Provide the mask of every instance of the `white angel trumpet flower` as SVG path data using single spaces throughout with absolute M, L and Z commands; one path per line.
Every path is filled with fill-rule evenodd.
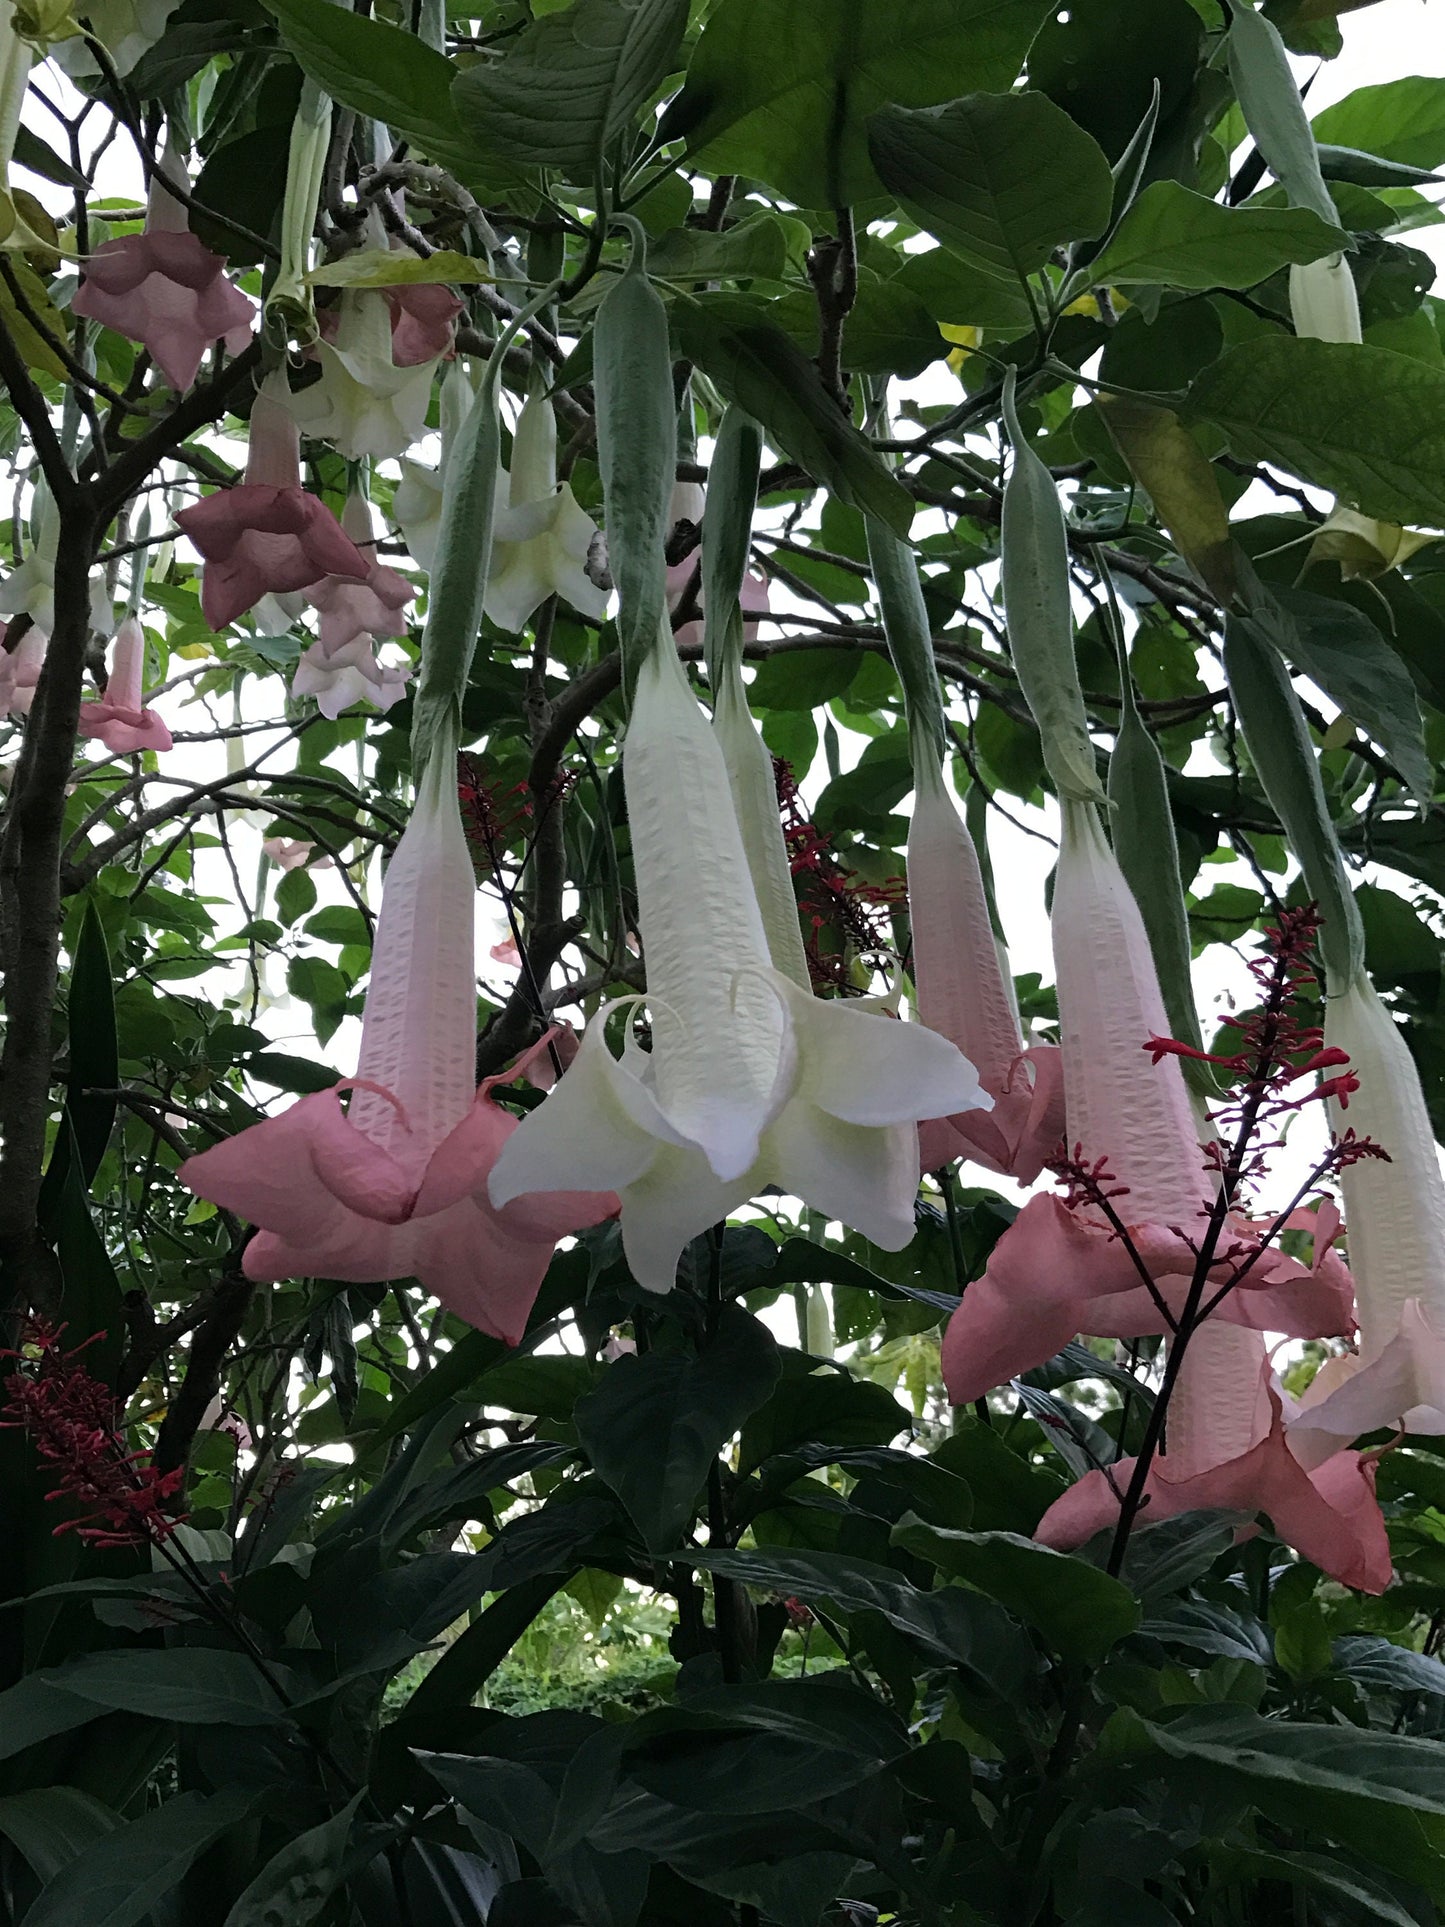
M 514 436 L 505 507 L 499 506 L 495 519 L 491 564 L 483 602 L 486 618 L 507 633 L 520 633 L 542 602 L 555 593 L 582 614 L 599 621 L 606 615 L 608 595 L 587 572 L 588 559 L 599 534 L 595 524 L 578 504 L 569 485 L 556 483 L 556 421 L 551 403 L 534 388 L 523 403 Z
M 436 361 L 400 368 L 393 363 L 390 309 L 380 291 L 347 290 L 342 294 L 334 339 L 318 341 L 313 352 L 323 368 L 320 380 L 288 397 L 290 410 L 299 427 L 309 435 L 328 442 L 350 461 L 398 457 L 423 435 Z
M 701 715 L 670 640 L 664 639 L 641 669 L 622 759 L 654 1032 L 650 1054 L 629 1043 L 618 1061 L 605 1041 L 608 1012 L 642 1000 L 621 1000 L 592 1020 L 572 1068 L 504 1149 L 491 1179 L 494 1203 L 555 1188 L 557 1180 L 618 1193 L 624 1251 L 640 1286 L 666 1293 L 688 1242 L 765 1187 L 790 1192 L 888 1250 L 910 1242 L 919 1173 L 916 1123 L 921 1118 L 989 1104 L 971 1065 L 949 1041 L 852 1001 L 818 1001 L 772 963 L 718 740 Z
M 1360 344 L 1362 337 L 1357 291 L 1350 268 L 1342 253 L 1309 263 L 1290 267 L 1289 296 L 1292 320 L 1296 336 L 1338 343 Z
M 36 490 L 35 545 L 14 570 L 0 579 L 0 615 L 12 616 L 25 612 L 45 637 L 53 634 L 55 623 L 55 577 L 60 528 L 60 516 L 48 489 L 42 483 Z M 102 578 L 95 574 L 90 581 L 90 627 L 99 635 L 108 638 L 115 630 L 114 609 Z
M 773 762 L 750 712 L 738 662 L 730 655 L 722 670 L 714 705 L 713 729 L 723 755 L 748 866 L 772 965 L 811 995 L 811 981 L 786 846 L 782 831 Z
M 408 459 L 401 460 L 402 479 L 393 494 L 392 511 L 416 563 L 430 574 L 440 533 L 443 486 L 448 458 L 475 399 L 471 384 L 459 359 L 453 362 L 442 380 L 439 402 L 441 452 L 438 466 L 434 469 Z
M 1349 1261 L 1355 1285 L 1361 1351 L 1327 1360 L 1303 1398 L 1290 1437 L 1298 1453 L 1312 1460 L 1365 1433 L 1399 1424 L 1416 1433 L 1445 1434 L 1445 1191 L 1435 1139 L 1414 1061 L 1393 1019 L 1362 972 L 1342 994 L 1326 1001 L 1325 1042 L 1346 1051 L 1359 1084 L 1344 1111 L 1331 1099 L 1332 1124 L 1369 1139 L 1388 1155 L 1351 1162 L 1341 1173 Z

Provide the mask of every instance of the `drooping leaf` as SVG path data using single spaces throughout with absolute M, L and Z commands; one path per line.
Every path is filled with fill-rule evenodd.
M 316 1918 L 337 1890 L 345 1868 L 346 1849 L 357 1807 L 367 1794 L 359 1792 L 335 1815 L 289 1840 L 249 1883 L 225 1917 L 224 1927 L 305 1927 Z
M 473 67 L 456 79 L 453 94 L 457 116 L 479 148 L 518 165 L 552 167 L 574 184 L 591 187 L 603 156 L 631 126 L 674 63 L 687 17 L 687 0 L 574 0 L 570 6 L 543 14 L 509 45 L 502 57 Z
M 1445 520 L 1445 369 L 1385 349 L 1281 335 L 1239 344 L 1204 371 L 1188 393 L 1187 412 L 1216 423 L 1242 460 L 1272 462 L 1307 481 L 1339 493 L 1365 513 L 1401 523 Z
M 1175 288 L 1249 288 L 1290 264 L 1310 262 L 1341 251 L 1348 245 L 1348 236 L 1309 209 L 1288 207 L 1228 208 L 1171 180 L 1151 183 L 1129 209 L 1111 241 L 1091 266 L 1092 278 L 1106 284 L 1158 283 Z
M 1417 167 L 1436 168 L 1445 163 L 1445 77 L 1408 74 L 1398 79 L 1358 89 L 1324 110 L 1311 123 L 1317 142 L 1352 148 Z
M 656 1349 L 617 1360 L 592 1392 L 577 1405 L 575 1417 L 579 1435 L 595 1469 L 616 1492 L 651 1550 L 667 1551 L 676 1546 L 719 1451 L 772 1391 L 782 1367 L 776 1344 L 766 1327 L 739 1306 L 725 1306 L 707 1348 L 697 1354 Z
M 801 206 L 823 209 L 843 207 L 878 191 L 864 142 L 867 116 L 886 102 L 915 107 L 932 105 L 970 91 L 1008 89 L 1048 8 L 1038 0 L 898 0 L 884 8 L 859 0 L 725 0 L 713 9 L 690 65 L 686 85 L 664 118 L 663 137 L 687 139 L 690 152 L 708 169 L 760 177 Z
M 42 1883 L 49 1880 L 93 1842 L 122 1824 L 119 1814 L 93 1795 L 73 1787 L 59 1785 L 33 1788 L 0 1797 L 0 1834 L 12 1843 Z
M 1043 93 L 970 94 L 943 107 L 917 110 L 889 106 L 873 116 L 868 125 L 869 152 L 880 176 L 911 216 L 979 272 L 1001 279 L 1024 279 L 1039 270 L 1060 243 L 1097 237 L 1109 219 L 1113 186 L 1107 161 L 1096 143 Z
M 824 387 L 815 363 L 765 316 L 760 304 L 740 296 L 720 294 L 681 298 L 672 305 L 673 327 L 682 351 L 709 375 L 723 394 L 759 422 L 772 440 L 839 500 L 866 513 L 874 513 L 904 536 L 912 517 L 912 500 Z
M 314 268 L 306 277 L 312 285 L 369 288 L 436 284 L 481 285 L 495 279 L 484 261 L 443 248 L 424 258 L 400 250 L 360 249 Z
M 151 1917 L 153 1908 L 175 1889 L 199 1856 L 252 1812 L 258 1803 L 256 1793 L 232 1786 L 207 1797 L 192 1791 L 180 1793 L 121 1827 L 102 1836 L 74 1858 L 45 1887 L 25 1917 L 33 1927 L 107 1927 L 134 1927 Z
M 286 1715 L 274 1689 L 249 1658 L 238 1652 L 197 1648 L 178 1648 L 167 1651 L 127 1650 L 82 1655 L 50 1676 L 66 1695 L 83 1699 L 98 1707 L 121 1710 L 190 1725 L 267 1726 L 281 1721 Z
M 893 1530 L 892 1540 L 938 1566 L 941 1571 L 964 1580 L 1036 1628 L 1053 1651 L 1086 1664 L 1096 1664 L 1117 1641 L 1136 1629 L 1141 1615 L 1137 1601 L 1120 1582 L 1099 1569 L 1013 1533 L 946 1530 L 928 1525 L 909 1513 Z
M 1428 801 L 1434 786 L 1434 773 L 1425 745 L 1423 724 L 1413 681 L 1405 664 L 1378 629 L 1361 611 L 1344 601 L 1298 589 L 1278 589 L 1274 596 L 1289 618 L 1289 628 L 1281 634 L 1272 624 L 1269 632 L 1299 672 L 1308 676 L 1386 752 L 1417 796 Z

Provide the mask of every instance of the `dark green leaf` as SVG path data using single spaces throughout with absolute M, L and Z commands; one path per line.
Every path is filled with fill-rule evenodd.
M 1317 142 L 1363 150 L 1372 155 L 1418 167 L 1435 169 L 1445 163 L 1445 77 L 1408 75 L 1397 80 L 1358 89 L 1317 116 L 1312 124 Z
M 796 1447 L 885 1445 L 910 1427 L 909 1415 L 883 1385 L 831 1368 L 801 1373 L 791 1369 L 770 1399 L 744 1425 L 739 1453 L 739 1470 L 744 1473 Z
M 1278 589 L 1273 595 L 1289 616 L 1289 627 L 1281 633 L 1271 627 L 1270 633 L 1297 670 L 1310 678 L 1387 753 L 1418 798 L 1427 802 L 1434 789 L 1434 772 L 1425 746 L 1423 726 L 1412 677 L 1401 658 L 1367 616 L 1345 601 L 1296 589 Z
M 673 326 L 683 353 L 706 372 L 725 396 L 758 421 L 778 447 L 842 502 L 879 516 L 900 534 L 906 534 L 912 517 L 912 500 L 829 395 L 815 365 L 791 339 L 766 319 L 761 304 L 741 296 L 723 294 L 680 298 L 672 306 Z
M 83 1655 L 49 1676 L 64 1692 L 103 1707 L 191 1725 L 261 1726 L 274 1724 L 286 1716 L 274 1690 L 249 1658 L 237 1652 L 196 1648 L 176 1648 L 166 1651 L 127 1650 Z
M 327 1089 L 339 1081 L 340 1073 L 326 1066 L 287 1054 L 265 1051 L 245 1059 L 245 1072 L 262 1083 L 294 1093 L 307 1093 Z
M 1139 1604 L 1122 1584 L 1097 1568 L 1013 1533 L 954 1531 L 931 1526 L 909 1514 L 893 1529 L 892 1540 L 989 1596 L 1039 1631 L 1050 1648 L 1063 1657 L 1094 1665 L 1120 1639 L 1137 1628 L 1140 1616 Z
M 1238 1877 L 1250 1886 L 1261 1880 L 1282 1882 L 1295 1892 L 1307 1887 L 1328 1898 L 1343 1902 L 1350 1911 L 1343 1918 L 1377 1927 L 1419 1927 L 1419 1915 L 1402 1904 L 1386 1887 L 1362 1870 L 1351 1866 L 1340 1857 L 1229 1846 L 1211 1857 L 1211 1866 L 1227 1878 Z
M 224 1927 L 303 1927 L 315 1920 L 337 1889 L 344 1870 L 346 1850 L 357 1806 L 367 1796 L 363 1789 L 338 1814 L 290 1839 L 250 1882 L 225 1917 Z
M 66 1786 L 45 1786 L 0 1797 L 0 1834 L 9 1840 L 44 1884 L 93 1842 L 123 1823 L 115 1811 L 91 1794 Z
M 1445 1697 L 1445 1665 L 1438 1659 L 1376 1636 L 1356 1635 L 1336 1639 L 1333 1648 L 1334 1664 L 1343 1672 L 1374 1692 L 1424 1694 L 1437 1698 Z
M 777 1345 L 766 1327 L 739 1306 L 724 1306 L 715 1334 L 700 1354 L 654 1349 L 644 1355 L 625 1356 L 612 1364 L 595 1390 L 576 1405 L 577 1433 L 595 1469 L 617 1494 L 651 1550 L 661 1552 L 674 1549 L 692 1518 L 694 1506 L 719 1452 L 772 1391 L 781 1369 Z
M 889 1567 L 830 1553 L 757 1551 L 715 1552 L 710 1550 L 691 1554 L 694 1564 L 754 1587 L 831 1603 L 844 1613 L 877 1612 L 935 1657 L 959 1666 L 976 1689 L 1005 1698 L 1021 1690 L 1038 1665 L 1024 1637 L 991 1602 L 956 1587 L 923 1593 Z
M 1157 181 L 1148 186 L 1129 210 L 1113 238 L 1091 266 L 1091 276 L 1107 284 L 1159 283 L 1176 288 L 1249 288 L 1289 264 L 1309 262 L 1342 251 L 1349 238 L 1309 209 L 1284 207 L 1225 207 L 1172 181 Z
M 457 79 L 452 92 L 458 117 L 480 148 L 524 166 L 547 166 L 577 185 L 591 187 L 603 157 L 626 134 L 674 64 L 688 12 L 687 0 L 574 0 L 572 5 L 545 13 L 509 44 L 502 56 L 473 67 Z
M 33 1927 L 132 1927 L 151 1918 L 153 1908 L 175 1889 L 197 1858 L 221 1837 L 248 1817 L 257 1802 L 255 1794 L 233 1788 L 205 1797 L 195 1792 L 184 1792 L 99 1839 L 68 1863 L 44 1889 L 25 1917 Z
M 1113 186 L 1107 161 L 1096 143 L 1042 93 L 972 94 L 942 107 L 919 110 L 889 107 L 871 117 L 868 129 L 870 155 L 881 178 L 911 216 L 980 272 L 1001 279 L 1024 279 L 1040 269 L 1060 243 L 1098 236 L 1109 219 Z
M 868 161 L 863 130 L 869 114 L 889 100 L 904 106 L 928 106 L 972 90 L 1005 89 L 1011 85 L 1048 6 L 1037 0 L 896 0 L 884 9 L 860 0 L 726 0 L 714 8 L 690 64 L 687 83 L 664 119 L 664 135 L 684 138 L 709 170 L 761 177 L 802 207 L 835 208 L 876 193 L 876 180 Z
M 1270 461 L 1314 484 L 1342 495 L 1365 513 L 1401 523 L 1445 520 L 1445 366 L 1433 366 L 1390 350 L 1280 335 L 1239 344 L 1204 371 L 1188 393 L 1188 412 L 1218 424 L 1236 455 L 1249 462 Z

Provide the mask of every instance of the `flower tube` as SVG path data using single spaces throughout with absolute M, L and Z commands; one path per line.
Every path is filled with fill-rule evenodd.
M 632 1273 L 647 1290 L 668 1291 L 687 1242 L 767 1185 L 791 1192 L 889 1250 L 910 1242 L 918 1177 L 916 1119 L 990 1102 L 957 1048 L 918 1025 L 905 1025 L 851 1002 L 817 1002 L 771 961 L 719 743 L 701 715 L 665 628 L 641 667 L 623 761 L 653 1033 L 650 1054 L 629 1043 L 619 1062 L 606 1043 L 606 1010 L 589 1025 L 577 1059 L 554 1093 L 527 1118 L 496 1164 L 491 1193 L 498 1204 L 562 1180 L 618 1191 L 623 1243 Z
M 245 1249 L 245 1274 L 262 1282 L 312 1274 L 352 1282 L 380 1282 L 412 1276 L 465 1321 L 514 1345 L 520 1338 L 558 1237 L 609 1215 L 614 1199 L 570 1191 L 496 1209 L 487 1197 L 487 1177 L 517 1122 L 491 1095 L 499 1077 L 475 1085 L 474 873 L 456 799 L 454 738 L 434 747 L 410 821 L 388 869 L 377 926 L 356 1076 L 188 1160 L 180 1175 L 188 1188 L 261 1227 Z M 350 1088 L 350 1108 L 343 1112 L 339 1093 Z
M 164 751 L 172 747 L 172 734 L 156 712 L 145 706 L 143 695 L 145 640 L 140 622 L 133 616 L 122 623 L 115 640 L 111 668 L 104 695 L 82 703 L 79 719 L 79 733 L 88 738 L 99 738 L 114 754 L 130 754 L 145 749 Z
M 1176 1315 L 1183 1307 L 1195 1261 L 1190 1237 L 1201 1233 L 1212 1196 L 1190 1100 L 1176 1056 L 1152 1065 L 1144 1045 L 1167 1032 L 1167 1019 L 1142 918 L 1090 804 L 1066 801 L 1052 917 L 1068 1139 L 1085 1163 L 1106 1159 L 1116 1210 L 1129 1230 L 1134 1256 L 1096 1207 L 1071 1209 L 1055 1195 L 1033 1197 L 995 1247 L 984 1275 L 973 1282 L 944 1334 L 943 1369 L 952 1402 L 962 1404 L 1052 1356 L 1077 1333 L 1127 1338 L 1168 1329 L 1156 1298 Z M 1331 1247 L 1336 1220 L 1322 1212 L 1315 1220 L 1314 1256 L 1309 1268 L 1271 1245 L 1211 1315 L 1218 1320 L 1299 1336 L 1333 1335 L 1351 1329 L 1351 1280 Z M 1239 1249 L 1257 1236 L 1247 1224 L 1232 1219 L 1228 1244 L 1235 1252 L 1212 1267 L 1211 1282 L 1223 1285 L 1239 1266 Z
M 1274 1386 L 1261 1333 L 1210 1319 L 1192 1335 L 1168 1405 L 1167 1449 L 1158 1455 L 1147 1474 L 1139 1522 L 1142 1527 L 1190 1510 L 1211 1509 L 1266 1514 L 1283 1540 L 1328 1575 L 1357 1590 L 1380 1594 L 1391 1580 L 1391 1558 L 1384 1522 L 1374 1495 L 1374 1462 L 1353 1451 L 1338 1451 L 1307 1472 L 1286 1440 L 1281 1397 Z M 1070 1550 L 1115 1525 L 1136 1462 L 1124 1458 L 1107 1470 L 1093 1469 L 1052 1504 L 1034 1536 L 1056 1550 Z

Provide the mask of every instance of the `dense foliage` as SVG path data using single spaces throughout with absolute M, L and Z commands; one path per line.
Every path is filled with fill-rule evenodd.
M 1356 1043 L 1318 1029 L 1321 991 L 1369 994 L 1363 959 L 1445 1127 L 1445 306 L 1414 243 L 1437 218 L 1434 170 L 1445 166 L 1445 79 L 1363 87 L 1318 115 L 1280 96 L 1277 29 L 1295 54 L 1336 55 L 1331 0 L 22 0 L 0 25 L 0 448 L 9 464 L 11 572 L 0 582 L 0 1918 L 8 1927 L 813 1927 L 879 1920 L 1151 1927 L 1166 1922 L 1428 1923 L 1445 1918 L 1445 1422 L 1419 1385 L 1357 1434 L 1359 1546 L 1293 1529 L 1246 1481 L 1169 1505 L 1145 1480 L 1221 1249 L 1293 1395 L 1349 1328 L 1283 1305 L 1349 1285 L 1293 1212 L 1371 1160 L 1301 1078 L 1372 1098 Z M 899 994 L 906 1010 L 927 945 L 921 838 L 905 863 L 924 755 L 940 758 L 988 873 L 988 839 L 1055 840 L 1108 792 L 1111 842 L 1144 915 L 1170 1033 L 1150 1061 L 1133 1005 L 1100 1016 L 1098 1075 L 1109 1058 L 1215 1104 L 1219 1214 L 1189 1293 L 1159 1314 L 1099 1310 L 1145 1238 L 1040 1246 L 1020 1289 L 1057 1286 L 1059 1340 L 961 1392 L 1024 1193 L 970 1161 L 966 1110 L 929 1140 L 910 1243 L 888 1251 L 844 1222 L 875 1153 L 801 1204 L 801 1159 L 680 1234 L 676 1281 L 638 1280 L 626 1176 L 580 1172 L 571 1189 L 611 1197 L 479 1259 L 468 1287 L 383 1221 L 352 1210 L 352 1281 L 304 1273 L 309 1204 L 259 1236 L 247 1214 L 180 1169 L 355 1072 L 383 876 L 407 823 L 451 810 L 452 769 L 482 916 L 475 1064 L 487 1119 L 527 1135 L 573 1077 L 571 1025 L 607 1050 L 607 998 L 644 1003 L 661 929 L 639 927 L 640 786 L 624 794 L 622 744 L 651 697 L 662 597 L 699 696 L 722 701 L 740 646 L 750 709 L 773 760 L 797 943 L 816 1008 Z M 1128 1146 L 1079 1140 L 1089 1110 L 1066 1039 L 1062 1237 L 1092 1211 L 1136 1221 L 1111 1183 Z M 1082 963 L 1062 904 L 1139 923 L 1097 828 L 1071 879 L 1059 863 L 1059 989 Z M 1239 1022 L 1202 1037 L 1188 984 L 1224 945 Z M 1061 1016 L 1043 968 L 1009 980 L 1042 1069 Z M 1396 1296 L 1445 1308 L 1445 1219 L 1429 1220 L 1420 1179 L 1424 1272 Z M 1115 1476 L 1112 1523 L 1095 1535 L 1034 1535 Z M 288 1139 L 266 1180 L 341 1211 Z M 396 1025 L 431 1009 L 420 972 L 389 995 Z M 1229 1226 L 1248 1185 L 1268 1261 Z M 1285 1452 L 1272 1388 L 1259 1450 Z

